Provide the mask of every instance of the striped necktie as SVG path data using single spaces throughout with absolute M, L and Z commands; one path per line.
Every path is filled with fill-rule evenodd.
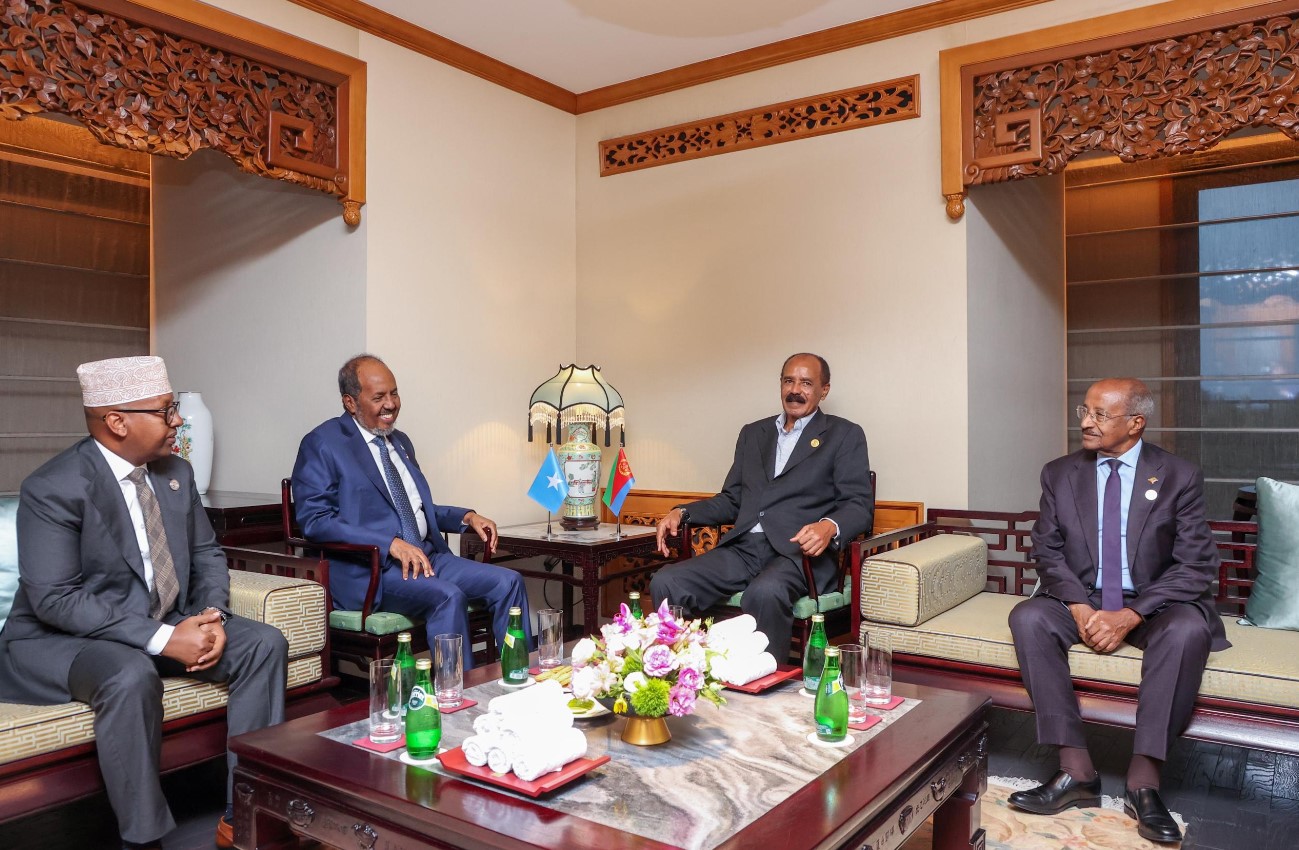
M 138 466 L 126 478 L 134 484 L 144 518 L 146 536 L 153 573 L 149 616 L 160 621 L 175 605 L 179 592 L 179 585 L 172 555 L 169 548 L 160 507 L 155 495 L 145 480 L 146 469 Z
M 388 487 L 400 521 L 400 531 L 402 539 L 418 547 L 421 542 L 416 518 L 407 492 L 395 465 L 390 456 L 388 446 L 384 437 L 377 436 L 371 441 L 377 448 Z

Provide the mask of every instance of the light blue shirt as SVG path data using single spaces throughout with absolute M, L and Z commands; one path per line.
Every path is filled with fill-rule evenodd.
M 798 419 L 794 422 L 793 427 L 786 431 L 785 426 L 787 419 L 784 413 L 779 414 L 774 421 L 777 432 L 776 454 L 773 473 L 773 477 L 779 476 L 783 471 L 808 422 L 819 411 L 814 411 L 806 416 Z M 763 532 L 762 526 L 760 522 L 751 529 L 751 533 Z M 835 539 L 839 537 L 839 526 L 833 519 L 828 520 L 835 526 Z
M 1121 464 L 1118 471 L 1120 486 L 1120 537 L 1122 572 L 1122 586 L 1125 591 L 1134 591 L 1134 586 L 1130 573 L 1127 542 L 1127 534 L 1129 510 L 1135 482 L 1135 469 L 1143 444 L 1141 439 L 1134 446 L 1117 458 Z M 1104 495 L 1106 484 L 1111 473 L 1109 458 L 1098 454 L 1096 464 L 1098 504 L 1098 528 L 1097 553 L 1103 552 L 1104 518 Z

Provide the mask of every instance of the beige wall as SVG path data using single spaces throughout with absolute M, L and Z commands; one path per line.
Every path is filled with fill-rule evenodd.
M 1065 384 L 1064 179 L 1063 175 L 973 188 L 967 204 L 968 337 L 969 505 L 985 509 L 1011 511 L 1036 509 L 1040 497 L 1039 475 L 1042 465 L 1066 451 Z
M 1081 3 L 1060 1 L 751 73 L 578 117 L 578 359 L 600 363 L 627 400 L 631 457 L 639 487 L 714 490 L 723 478 L 740 424 L 777 413 L 775 378 L 784 355 L 807 348 L 826 355 L 835 372 L 827 409 L 863 424 L 883 498 L 922 500 L 933 506 L 963 506 L 968 498 L 970 457 L 967 408 L 967 222 L 945 219 L 939 181 L 938 52 L 945 48 L 1140 5 L 1138 1 Z M 922 118 L 601 178 L 597 173 L 598 140 L 920 72 Z M 968 345 L 999 345 L 1002 341 L 970 340 Z

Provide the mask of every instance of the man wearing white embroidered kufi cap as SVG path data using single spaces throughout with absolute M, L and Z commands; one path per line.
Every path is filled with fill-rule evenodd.
M 124 847 L 156 848 L 175 825 L 159 783 L 162 676 L 186 676 L 229 685 L 228 733 L 236 735 L 282 721 L 287 648 L 283 635 L 274 627 L 230 615 L 227 565 L 195 489 L 191 466 L 171 452 L 179 419 L 165 364 L 160 357 L 138 356 L 83 363 L 77 370 L 89 435 L 47 462 L 23 481 L 18 512 L 20 586 L 0 638 L 0 700 L 51 705 L 78 699 L 91 705 L 100 766 Z M 228 787 L 226 815 L 217 826 L 216 845 L 233 846 Z

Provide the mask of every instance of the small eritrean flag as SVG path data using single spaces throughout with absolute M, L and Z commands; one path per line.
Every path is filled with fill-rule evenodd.
M 635 480 L 624 450 L 620 447 L 616 463 L 612 466 L 604 492 L 603 501 L 615 515 L 619 515 L 625 499 L 635 483 Z

